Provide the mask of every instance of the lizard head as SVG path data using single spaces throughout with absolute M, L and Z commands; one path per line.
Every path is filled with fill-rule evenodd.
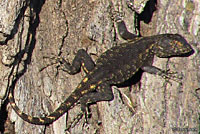
M 163 57 L 179 56 L 192 52 L 193 50 L 192 48 L 182 36 L 178 34 L 162 34 L 157 36 L 159 36 L 159 38 L 154 47 L 153 50 L 156 56 L 161 57 L 165 58 Z

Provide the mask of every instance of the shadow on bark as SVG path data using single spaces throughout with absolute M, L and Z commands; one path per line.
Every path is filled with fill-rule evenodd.
M 21 8 L 20 12 L 15 21 L 15 23 L 12 30 L 11 31 L 10 35 L 4 34 L 3 33 L 4 37 L 5 37 L 7 38 L 3 41 L 0 41 L 0 45 L 6 45 L 9 40 L 13 39 L 16 34 L 18 31 L 21 20 L 24 16 L 24 14 L 28 6 L 28 1 L 26 1 L 25 5 Z
M 139 36 L 141 36 L 140 31 L 140 21 L 142 21 L 147 24 L 149 24 L 151 21 L 153 14 L 156 10 L 157 0 L 149 0 L 146 4 L 146 6 L 144 8 L 143 12 L 142 12 L 139 14 L 136 13 L 136 18 L 138 19 L 134 19 L 137 21 L 135 22 L 136 26 L 135 26 L 139 31 Z
M 10 92 L 14 93 L 14 89 L 17 82 L 19 78 L 25 74 L 27 70 L 27 68 L 31 61 L 33 51 L 35 47 L 36 43 L 36 30 L 39 25 L 40 21 L 40 19 L 39 15 L 42 8 L 45 2 L 45 0 L 41 0 L 37 1 L 31 1 L 29 5 L 26 5 L 30 7 L 30 18 L 28 31 L 26 43 L 24 48 L 22 48 L 22 44 L 19 44 L 19 50 L 15 56 L 13 56 L 14 60 L 13 63 L 12 63 L 8 65 L 11 69 L 10 73 L 8 77 L 7 90 L 7 94 L 4 98 L 4 105 L 3 103 L 2 108 L 0 111 L 0 132 L 3 133 L 4 133 L 5 129 L 5 123 L 8 117 L 8 112 L 6 109 L 7 106 L 9 102 L 7 97 L 9 93 Z M 22 64 L 24 68 L 19 71 L 19 65 Z M 21 60 L 23 59 L 25 54 L 27 54 L 27 56 L 25 60 Z M 16 24 L 17 28 L 19 24 Z M 24 10 L 23 14 L 25 12 Z M 14 73 L 17 72 L 16 74 Z M 22 38 L 21 36 L 20 38 Z

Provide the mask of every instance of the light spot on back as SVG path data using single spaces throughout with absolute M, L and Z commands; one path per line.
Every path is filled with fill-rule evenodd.
M 24 112 L 18 111 L 16 112 L 20 115 L 24 114 L 22 113 Z
M 84 83 L 88 81 L 88 77 L 85 77 L 83 80 Z
M 68 107 L 71 105 L 71 102 L 68 102 L 64 104 Z
M 87 93 L 88 91 L 89 90 L 84 90 L 82 91 L 81 92 L 82 96 L 83 95 Z
M 32 119 L 32 116 L 28 116 L 28 120 L 32 121 L 33 117 Z
M 77 97 L 76 95 L 75 95 L 72 96 L 76 101 Z
M 82 86 L 80 83 L 77 88 L 79 88 L 79 90 Z
M 152 50 L 155 45 L 154 43 L 149 47 L 149 51 L 151 48 Z
M 111 57 L 113 57 L 113 54 L 111 53 L 108 55 Z
M 13 106 L 11 107 L 16 107 L 15 103 L 14 102 L 10 102 L 10 104 Z
M 101 79 L 98 83 L 99 84 L 103 83 L 102 82 Z
M 10 92 L 8 97 L 10 98 L 8 99 L 12 99 L 12 94 Z
M 176 45 L 180 46 L 178 47 L 183 47 L 183 44 L 182 43 L 178 41 L 174 41 Z
M 39 118 L 39 122 L 43 122 L 41 123 L 45 122 L 44 119 Z
M 58 112 L 59 114 L 63 113 L 63 110 L 59 110 Z
M 89 72 L 85 66 L 84 62 L 83 64 L 82 62 L 82 67 L 85 72 L 88 73 Z
M 115 49 L 116 52 L 118 53 L 120 50 L 119 49 Z
M 130 65 L 127 64 L 126 67 L 126 69 L 130 69 L 131 68 Z
M 89 72 L 84 66 L 83 68 L 86 73 L 88 73 Z
M 146 53 L 149 53 L 149 50 L 151 49 L 146 49 Z
M 140 53 L 139 56 L 140 61 L 142 59 L 143 53 Z
M 90 89 L 92 89 L 96 87 L 96 85 L 92 84 L 94 85 L 90 85 Z
M 48 116 L 46 117 L 52 120 L 54 120 L 57 119 L 53 116 Z

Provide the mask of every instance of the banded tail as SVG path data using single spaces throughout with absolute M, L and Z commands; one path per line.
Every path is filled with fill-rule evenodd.
M 39 125 L 46 125 L 51 124 L 55 121 L 71 108 L 81 97 L 82 96 L 79 90 L 80 90 L 77 86 L 77 89 L 62 103 L 61 104 L 55 111 L 44 117 L 33 117 L 27 114 L 22 112 L 16 104 L 14 98 L 13 94 L 14 93 L 10 92 L 8 97 L 9 101 L 9 102 L 11 105 L 11 106 L 18 115 L 19 116 L 24 120 L 32 124 Z

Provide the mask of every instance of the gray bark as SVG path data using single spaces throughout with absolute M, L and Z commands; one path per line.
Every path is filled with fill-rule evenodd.
M 1 1 L 0 30 L 1 55 L 0 72 L 1 79 L 0 98 L 1 103 L 0 122 L 0 131 L 6 133 L 30 134 L 34 133 L 59 134 L 68 133 L 75 134 L 79 133 L 92 134 L 96 133 L 103 134 L 127 134 L 169 133 L 197 134 L 200 128 L 199 118 L 200 114 L 200 90 L 195 90 L 200 88 L 200 74 L 198 73 L 200 66 L 200 56 L 199 52 L 200 46 L 200 0 L 189 1 L 185 0 L 158 0 L 157 2 L 153 0 L 135 0 L 132 8 L 128 7 L 125 0 L 83 0 L 79 1 L 69 0 L 63 0 L 57 1 L 47 0 L 29 1 L 25 0 L 5 1 Z M 42 58 L 59 55 L 67 59 L 71 62 L 76 52 L 81 48 L 87 49 L 89 53 L 93 53 L 97 56 L 91 56 L 95 61 L 102 52 L 124 41 L 118 36 L 116 26 L 112 19 L 112 17 L 115 11 L 120 12 L 124 15 L 124 19 L 130 32 L 140 33 L 143 36 L 147 36 L 164 33 L 178 33 L 185 37 L 188 42 L 193 46 L 195 53 L 188 57 L 178 57 L 167 59 L 155 58 L 152 64 L 162 69 L 168 69 L 183 74 L 183 80 L 180 82 L 171 81 L 171 85 L 162 78 L 151 74 L 143 73 L 141 80 L 137 84 L 124 88 L 113 87 L 114 96 L 114 100 L 110 102 L 101 102 L 91 106 L 92 117 L 89 120 L 89 124 L 83 126 L 84 117 L 68 131 L 64 131 L 80 112 L 80 105 L 76 106 L 54 123 L 46 127 L 29 124 L 18 117 L 5 100 L 7 89 L 14 84 L 15 98 L 16 103 L 22 111 L 35 116 L 40 116 L 45 115 L 51 112 L 74 90 L 85 74 L 82 72 L 72 76 L 62 71 L 57 69 L 57 65 L 52 65 L 41 71 L 39 70 L 51 63 L 53 60 Z M 138 25 L 135 20 L 135 13 L 132 9 L 134 9 L 139 15 Z M 16 75 L 20 76 L 15 85 L 13 81 L 16 79 Z M 130 107 L 130 101 L 135 107 Z M 136 25 L 140 28 L 135 30 Z

